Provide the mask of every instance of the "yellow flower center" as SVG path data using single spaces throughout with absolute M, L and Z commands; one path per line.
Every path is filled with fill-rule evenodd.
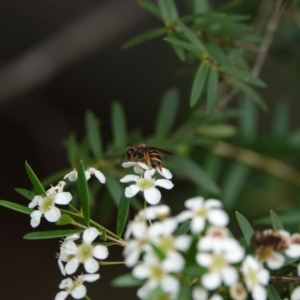
M 77 257 L 81 262 L 85 262 L 88 259 L 92 257 L 93 257 L 93 246 L 89 244 L 81 244 L 78 248 Z
M 137 185 L 141 190 L 145 190 L 149 188 L 154 187 L 154 182 L 156 181 L 152 178 L 149 179 L 143 178 L 137 180 Z
M 54 201 L 53 197 L 49 196 L 45 198 L 44 198 L 39 207 L 40 211 L 44 213 L 51 209 L 54 205 Z

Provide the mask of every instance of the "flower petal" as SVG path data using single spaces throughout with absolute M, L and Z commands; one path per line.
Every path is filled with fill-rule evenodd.
M 33 208 L 39 204 L 39 202 L 42 198 L 42 197 L 38 195 L 36 196 L 35 196 L 29 204 L 28 206 L 29 208 Z
M 95 169 L 94 172 L 95 177 L 100 181 L 100 183 L 104 184 L 106 181 L 106 179 L 102 172 L 99 172 L 101 171 Z
M 72 195 L 68 192 L 63 192 L 55 194 L 54 198 L 54 202 L 57 204 L 65 205 L 69 203 L 72 199 Z
M 84 231 L 83 236 L 83 240 L 85 244 L 90 244 L 96 239 L 99 234 L 99 232 L 96 228 L 92 227 L 88 228 Z
M 58 221 L 61 215 L 61 214 L 60 210 L 56 207 L 55 206 L 53 207 L 44 213 L 45 218 L 50 222 L 54 222 Z
M 122 163 L 122 167 L 127 168 L 133 167 L 138 164 L 136 162 L 132 162 L 128 161 L 129 162 L 124 162 Z
M 55 297 L 55 300 L 64 300 L 68 297 L 69 293 L 68 291 L 62 291 L 58 293 L 57 293 Z
M 221 280 L 220 275 L 216 272 L 209 272 L 211 273 L 207 273 L 202 276 L 201 282 L 204 288 L 205 288 L 209 290 L 213 290 L 217 288 L 221 285 Z
M 79 265 L 79 260 L 75 257 L 73 257 L 73 258 L 69 260 L 65 266 L 66 273 L 69 275 L 74 273 L 77 269 Z
M 198 197 L 194 197 L 186 200 L 185 203 L 186 208 L 194 210 L 198 210 L 196 209 L 203 207 L 204 198 L 199 196 Z
M 100 245 L 96 245 L 93 250 L 93 256 L 97 258 L 98 259 L 105 259 L 107 258 L 109 253 L 108 252 L 108 248 L 106 246 Z
M 201 217 L 197 217 L 197 216 L 193 218 L 191 222 L 191 229 L 192 233 L 199 233 L 203 231 L 205 224 L 205 219 Z
M 128 174 L 130 175 L 125 175 L 121 180 L 120 178 L 120 182 L 125 183 L 129 182 L 134 181 L 136 182 L 140 177 L 136 175 Z
M 36 227 L 40 224 L 40 220 L 42 215 L 42 212 L 38 210 L 34 210 L 30 215 L 31 216 L 31 220 L 30 223 L 32 227 Z
M 136 278 L 141 279 L 145 279 L 149 276 L 149 272 L 150 272 L 149 268 L 143 264 L 140 264 L 136 266 L 132 271 L 132 275 Z
M 85 286 L 81 284 L 81 285 L 76 286 L 72 291 L 71 294 L 74 299 L 81 299 L 85 297 L 86 293 L 86 291 L 87 291 Z
M 173 176 L 171 172 L 167 169 L 166 168 L 162 168 L 162 170 L 161 170 L 158 168 L 156 169 L 158 173 L 162 175 L 163 177 L 167 179 L 171 179 Z
M 83 281 L 92 282 L 93 282 L 99 279 L 100 278 L 100 274 L 83 274 L 85 275 L 81 275 L 77 277 L 83 280 Z
M 159 186 L 164 188 L 167 189 L 171 189 L 174 185 L 170 180 L 166 179 L 159 179 L 155 181 L 155 186 Z
M 66 178 L 70 181 L 76 181 L 77 179 L 77 172 L 78 171 L 74 170 L 64 176 L 63 179 L 67 179 Z
M 161 198 L 161 194 L 159 190 L 153 187 L 154 188 L 149 188 L 144 191 L 144 195 L 145 199 L 149 204 L 153 205 L 157 204 L 160 200 Z
M 223 227 L 227 225 L 229 222 L 229 218 L 226 212 L 222 210 L 218 209 L 213 209 L 209 211 L 207 217 L 208 221 L 212 224 L 219 227 Z
M 134 197 L 140 190 L 141 189 L 137 186 L 135 185 L 132 185 L 128 186 L 125 190 L 125 196 L 128 198 Z
M 88 259 L 84 262 L 84 266 L 85 270 L 89 273 L 94 273 L 98 271 L 99 269 L 99 264 L 94 258 L 90 258 Z

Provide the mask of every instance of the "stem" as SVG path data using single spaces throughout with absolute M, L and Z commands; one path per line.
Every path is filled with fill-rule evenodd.
M 289 282 L 287 283 L 295 282 L 300 283 L 300 277 L 284 276 L 279 277 L 275 276 L 270 276 L 270 281 L 273 282 Z
M 102 265 L 123 265 L 126 263 L 124 261 L 110 262 L 103 261 L 99 261 L 99 264 Z
M 274 175 L 286 181 L 294 184 L 300 187 L 300 172 L 288 165 L 278 160 L 269 157 L 251 150 L 244 148 L 235 146 L 228 143 L 222 142 L 218 142 L 213 152 L 218 155 L 236 160 L 253 167 L 257 168 L 266 172 Z

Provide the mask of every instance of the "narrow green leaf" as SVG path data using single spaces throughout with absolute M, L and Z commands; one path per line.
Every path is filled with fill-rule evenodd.
M 234 67 L 227 65 L 225 67 L 224 65 L 223 71 L 229 74 L 236 76 L 241 79 L 246 83 L 249 83 L 255 86 L 264 88 L 267 85 L 262 80 L 257 77 L 253 76 L 250 72 L 243 70 L 238 69 Z
M 207 94 L 207 110 L 210 111 L 213 106 L 214 106 L 218 89 L 218 72 L 216 68 L 212 66 L 210 66 L 209 75 L 208 75 Z
M 135 278 L 130 274 L 126 274 L 119 276 L 112 281 L 112 285 L 115 287 L 134 287 L 141 286 L 144 281 L 140 280 L 139 280 Z
M 62 214 L 60 218 L 56 223 L 56 225 L 61 225 L 72 224 L 74 220 L 73 219 L 70 215 L 64 214 Z
M 175 53 L 177 56 L 181 61 L 185 61 L 185 53 L 184 49 L 183 49 L 179 46 L 171 43 L 171 46 L 175 52 Z M 169 32 L 167 36 L 169 38 L 175 38 L 176 40 L 176 34 L 173 32 Z
M 192 30 L 188 27 L 181 21 L 179 20 L 177 20 L 177 24 L 182 31 L 185 36 L 200 52 L 207 53 L 207 51 L 202 43 Z
M 140 0 L 142 1 L 138 1 L 138 5 L 151 14 L 159 19 L 163 19 L 162 18 L 161 14 L 158 8 L 155 4 L 152 3 L 147 1 L 144 1 Z
M 34 197 L 35 195 L 36 197 L 36 194 L 28 190 L 21 188 L 16 188 L 15 190 L 24 197 L 31 201 Z
M 265 104 L 263 100 L 257 92 L 252 88 L 246 84 L 240 81 L 232 81 L 231 84 L 243 93 L 258 105 L 264 110 L 268 110 L 268 108 L 266 104 Z
M 284 230 L 284 227 L 281 221 L 277 215 L 272 209 L 270 212 L 270 215 L 273 229 L 276 230 Z
M 157 0 L 158 4 L 159 10 L 163 20 L 166 25 L 170 25 L 175 22 L 178 18 L 178 13 L 175 5 L 173 1 L 174 0 Z
M 268 299 L 271 300 L 282 300 L 282 299 L 276 290 L 273 286 L 274 285 L 268 284 Z
M 39 180 L 30 166 L 26 161 L 25 163 L 25 168 L 28 176 L 34 188 L 38 195 L 41 195 L 46 196 L 46 193 L 44 188 Z
M 223 191 L 222 202 L 224 203 L 224 207 L 228 209 L 232 208 L 236 202 L 241 191 L 247 179 L 249 172 L 249 167 L 244 164 L 237 162 L 235 162 L 228 171 L 225 177 L 224 185 L 223 186 Z
M 197 0 L 193 0 L 193 11 L 196 13 L 207 13 L 209 10 L 209 5 L 208 0 L 203 0 L 201 1 Z
M 236 217 L 243 234 L 245 238 L 247 245 L 250 245 L 251 239 L 254 233 L 254 231 L 248 220 L 241 214 L 238 212 L 236 212 Z
M 190 100 L 190 107 L 192 107 L 197 103 L 201 96 L 203 90 L 204 84 L 206 80 L 209 68 L 209 65 L 206 60 L 204 60 L 199 67 L 197 71 L 193 82 Z
M 112 129 L 113 133 L 114 145 L 117 148 L 126 148 L 128 139 L 127 134 L 125 114 L 122 105 L 118 102 L 114 102 L 112 106 Z
M 119 202 L 117 218 L 117 220 L 116 233 L 120 238 L 126 225 L 129 211 L 130 198 L 125 197 L 125 193 L 123 193 L 122 197 Z
M 239 121 L 240 124 L 239 128 L 242 135 L 248 138 L 254 138 L 257 134 L 258 128 L 258 108 L 256 104 L 254 102 L 250 101 L 245 101 L 242 99 L 240 106 L 242 110 L 242 115 Z
M 124 49 L 128 49 L 142 43 L 155 38 L 163 35 L 167 32 L 166 28 L 162 27 L 164 28 L 159 28 L 149 31 L 143 33 L 136 36 L 125 43 L 121 48 Z
M 179 101 L 179 94 L 178 89 L 174 88 L 170 88 L 164 95 L 162 99 L 160 107 L 158 113 L 156 124 L 156 138 L 158 139 L 162 139 L 166 137 L 171 129 L 173 125 L 178 111 Z
M 181 174 L 188 178 L 193 182 L 202 188 L 206 191 L 216 195 L 220 194 L 220 190 L 216 183 L 212 180 L 205 170 L 199 166 L 199 165 L 189 158 L 185 156 L 177 155 L 176 155 L 169 158 L 169 163 L 173 165 L 178 171 Z
M 85 175 L 85 169 L 83 164 L 81 160 L 80 162 L 77 170 L 78 174 L 77 185 L 78 187 L 79 197 L 83 214 L 84 218 L 86 224 L 89 225 L 90 215 L 90 205 L 88 188 L 87 181 Z
M 174 236 L 177 236 L 182 235 L 188 233 L 188 232 L 190 229 L 190 224 L 191 222 L 189 221 L 187 221 L 181 224 L 180 225 L 175 231 L 174 234 Z
M 188 283 L 183 283 L 183 284 L 180 288 L 180 290 L 177 297 L 177 300 L 189 300 L 191 299 L 191 295 L 190 286 Z
M 31 214 L 31 213 L 33 210 L 25 206 L 20 205 L 9 201 L 4 200 L 0 200 L 0 206 L 2 206 L 19 212 L 27 214 Z
M 91 111 L 87 111 L 85 115 L 85 120 L 87 135 L 89 143 L 90 148 L 93 154 L 95 159 L 97 159 L 101 158 L 103 150 L 102 149 L 102 144 L 100 126 L 99 121 L 96 117 L 94 113 Z
M 181 48 L 186 50 L 190 52 L 192 52 L 200 57 L 198 49 L 193 45 L 187 42 L 180 39 L 173 37 L 171 38 L 167 37 L 169 38 L 164 38 L 164 40 L 172 44 L 173 45 L 181 47 Z
M 70 229 L 60 230 L 46 231 L 34 232 L 26 234 L 23 238 L 27 240 L 34 240 L 45 239 L 60 238 L 72 235 L 76 233 L 80 233 L 83 232 L 83 229 L 78 229 L 80 228 L 76 229 Z

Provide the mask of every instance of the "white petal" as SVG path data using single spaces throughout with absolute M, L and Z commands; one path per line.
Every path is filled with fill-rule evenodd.
M 155 181 L 155 186 L 159 186 L 164 188 L 167 189 L 171 189 L 174 185 L 170 180 L 166 179 L 159 179 Z
M 132 271 L 132 275 L 136 278 L 141 279 L 146 279 L 149 275 L 149 268 L 146 266 L 142 264 L 139 264 L 141 265 L 137 265 Z
M 253 288 L 252 292 L 252 296 L 254 300 L 266 300 L 267 298 L 267 293 L 265 288 L 259 285 L 257 285 Z
M 65 205 L 69 203 L 72 199 L 72 195 L 68 192 L 63 192 L 55 194 L 54 198 L 54 202 L 57 204 Z
M 58 221 L 61 215 L 61 214 L 60 210 L 56 207 L 55 206 L 53 207 L 44 213 L 45 218 L 50 222 L 54 222 Z
M 100 278 L 100 274 L 86 274 L 82 275 L 78 276 L 78 277 L 82 278 L 83 281 L 92 282 L 93 282 L 99 279 Z
M 266 285 L 268 283 L 270 275 L 269 276 L 269 271 L 265 269 L 261 269 L 258 273 L 257 275 L 260 283 L 263 283 L 261 284 Z
M 122 163 L 122 167 L 127 168 L 135 166 L 137 163 L 136 162 L 132 162 L 128 161 L 130 162 L 124 162 Z
M 193 300 L 207 300 L 208 298 L 208 292 L 205 290 L 199 287 L 195 287 L 197 288 L 194 288 L 192 292 L 192 296 Z
M 72 292 L 71 293 L 72 297 L 75 299 L 83 299 L 81 298 L 85 297 L 86 293 L 86 288 L 85 286 L 81 284 L 81 285 L 76 286 Z
M 177 292 L 179 288 L 179 282 L 175 277 L 168 275 L 166 275 L 163 279 L 161 283 L 161 286 L 164 291 L 168 293 L 172 293 L 172 294 Z
M 104 184 L 106 181 L 106 179 L 102 172 L 98 171 L 100 170 L 96 170 L 95 169 L 94 174 L 96 177 L 100 182 L 100 183 Z
M 71 278 L 65 278 L 67 279 L 63 279 L 60 284 L 59 287 L 61 289 L 67 289 L 71 287 L 73 283 Z
M 222 207 L 222 203 L 219 200 L 215 199 L 207 199 L 204 204 L 206 206 L 204 207 L 211 208 L 218 208 Z
M 157 206 L 151 206 L 146 208 L 139 213 L 145 218 L 149 220 L 153 220 L 160 216 L 166 216 L 170 214 L 170 207 L 166 205 L 161 205 Z
M 125 196 L 128 198 L 134 197 L 140 190 L 141 189 L 137 186 L 135 185 L 132 185 L 128 186 L 125 190 Z
M 76 244 L 73 240 L 69 239 L 70 240 L 66 240 L 63 244 L 61 248 L 61 250 L 63 250 L 66 254 L 71 255 L 75 255 L 77 253 L 78 249 L 77 245 Z
M 209 211 L 207 217 L 208 221 L 212 224 L 219 227 L 223 227 L 227 225 L 229 221 L 229 217 L 228 217 L 227 213 L 226 213 L 222 210 L 217 209 L 213 209 Z
M 205 219 L 201 217 L 197 217 L 199 216 L 195 217 L 194 217 L 191 222 L 191 229 L 192 233 L 199 233 L 203 231 L 205 224 Z
M 171 235 L 171 234 L 177 227 L 178 223 L 176 219 L 177 218 L 171 217 L 166 219 L 162 221 L 161 220 L 162 230 L 162 234 L 165 235 Z
M 144 178 L 147 179 L 151 179 L 155 172 L 155 169 L 150 169 L 149 171 L 149 169 L 145 171 L 144 174 Z
M 293 258 L 296 258 L 300 256 L 300 245 L 298 244 L 292 243 L 289 247 L 285 252 L 286 255 Z
M 146 299 L 148 298 L 148 294 L 156 288 L 158 284 L 156 281 L 152 280 L 148 280 L 142 287 L 137 290 L 137 295 L 139 299 Z
M 300 287 L 298 287 L 294 289 L 291 295 L 291 300 L 299 300 L 300 298 Z
M 36 227 L 40 224 L 40 220 L 42 215 L 42 212 L 38 210 L 33 211 L 30 215 L 31 217 L 31 219 L 30 223 L 32 227 Z
M 77 269 L 79 265 L 79 260 L 75 257 L 70 260 L 69 260 L 65 266 L 66 273 L 69 275 L 74 273 Z
M 96 228 L 92 227 L 88 228 L 84 231 L 83 236 L 83 240 L 85 244 L 90 244 L 98 237 L 99 233 L 99 232 Z
M 274 251 L 273 250 L 271 257 L 270 256 L 268 260 L 267 258 L 267 263 L 266 261 L 268 267 L 273 270 L 278 269 L 284 264 L 285 260 L 284 256 L 281 254 Z
M 145 199 L 149 204 L 153 205 L 157 204 L 160 200 L 161 198 L 161 194 L 159 190 L 155 188 L 148 188 L 148 189 L 144 191 L 144 195 Z
M 61 260 L 59 258 L 58 260 L 58 265 L 60 270 L 62 274 L 62 275 L 66 276 L 66 272 L 63 264 Z
M 134 181 L 136 182 L 140 177 L 136 175 L 134 175 L 128 174 L 130 175 L 125 175 L 121 180 L 120 178 L 120 182 L 125 183 L 129 182 Z
M 195 210 L 199 208 L 203 207 L 204 198 L 199 196 L 197 197 L 191 198 L 185 201 L 185 204 L 186 208 L 190 209 Z
M 185 262 L 184 258 L 183 257 L 179 252 L 173 251 L 171 252 L 169 252 L 167 256 L 162 262 L 163 269 L 167 271 L 168 272 L 180 272 L 184 268 Z
M 217 288 L 221 285 L 221 279 L 219 274 L 215 272 L 210 272 L 212 273 L 207 273 L 203 275 L 201 279 L 201 284 L 202 282 L 203 287 L 209 290 L 213 290 Z
M 69 293 L 68 291 L 63 291 L 59 292 L 57 295 L 56 293 L 55 300 L 64 300 L 68 297 Z
M 188 210 L 184 210 L 186 211 L 183 211 L 176 216 L 177 221 L 181 223 L 190 219 L 191 219 L 193 215 L 192 211 Z
M 161 170 L 157 168 L 158 173 L 160 173 L 163 177 L 167 179 L 171 179 L 173 177 L 171 172 L 167 169 L 166 168 L 162 168 L 162 170 Z
M 139 162 L 137 163 L 142 169 L 147 170 L 149 170 L 148 164 L 147 166 L 145 163 Z
M 100 245 L 96 245 L 93 250 L 93 256 L 97 258 L 98 259 L 106 259 L 108 256 L 108 248 L 106 246 Z
M 98 271 L 99 269 L 99 264 L 94 258 L 90 258 L 88 259 L 84 262 L 84 266 L 85 270 L 89 273 L 94 273 Z
M 235 268 L 231 267 L 228 266 L 228 267 L 223 268 L 222 273 L 222 279 L 225 284 L 225 285 L 230 286 L 237 282 L 238 280 L 238 274 Z
M 191 241 L 191 236 L 185 235 L 181 235 L 175 238 L 175 245 L 176 249 L 183 251 L 185 251 L 189 249 Z
M 33 208 L 39 204 L 39 202 L 42 198 L 42 197 L 38 195 L 36 196 L 35 196 L 29 204 L 28 206 L 29 208 Z
M 140 166 L 141 165 L 136 164 L 133 169 L 135 173 L 139 174 L 143 174 L 145 170 Z
M 140 255 L 140 251 L 139 251 L 136 249 L 135 249 L 131 251 L 126 255 L 125 256 L 125 265 L 128 267 L 132 267 L 138 262 Z
M 70 181 L 76 181 L 77 179 L 77 172 L 78 171 L 74 170 L 64 176 L 63 179 L 64 179 L 68 178 Z
M 209 267 L 212 263 L 212 258 L 211 254 L 205 253 L 197 253 L 196 258 L 197 263 L 201 266 L 205 267 Z

